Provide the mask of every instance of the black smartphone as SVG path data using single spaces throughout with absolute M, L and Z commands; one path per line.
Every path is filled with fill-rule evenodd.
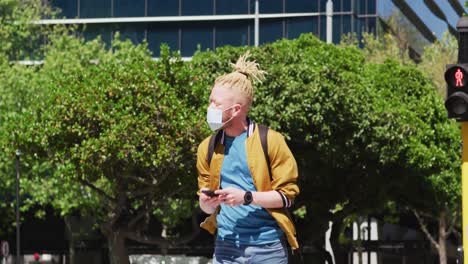
M 216 194 L 214 190 L 202 190 L 202 192 L 208 196 L 213 197 L 218 196 L 218 194 Z

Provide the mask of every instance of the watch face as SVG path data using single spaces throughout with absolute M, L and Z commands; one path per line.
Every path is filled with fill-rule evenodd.
M 251 203 L 253 199 L 252 193 L 249 191 L 247 191 L 244 196 L 244 204 L 247 205 Z

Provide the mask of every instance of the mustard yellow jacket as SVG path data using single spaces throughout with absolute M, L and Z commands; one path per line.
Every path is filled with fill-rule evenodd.
M 257 127 L 253 122 L 250 122 L 246 142 L 246 150 L 247 160 L 256 190 L 260 192 L 276 190 L 280 193 L 283 200 L 284 208 L 266 209 L 278 223 L 279 227 L 283 230 L 292 249 L 297 249 L 299 246 L 296 237 L 296 231 L 293 223 L 289 216 L 287 209 L 292 203 L 300 191 L 296 183 L 298 176 L 297 164 L 290 150 L 281 134 L 270 129 L 267 136 L 268 148 L 268 152 L 271 167 L 272 181 L 270 179 L 268 168 L 261 144 L 260 137 Z M 206 188 L 214 190 L 219 189 L 220 185 L 220 174 L 224 156 L 223 136 L 221 142 L 215 148 L 210 165 L 207 160 L 208 154 L 209 136 L 199 145 L 197 154 L 198 184 L 199 189 Z M 208 216 L 200 226 L 209 232 L 214 235 L 217 229 L 216 216 L 219 211 L 219 207 L 212 215 Z

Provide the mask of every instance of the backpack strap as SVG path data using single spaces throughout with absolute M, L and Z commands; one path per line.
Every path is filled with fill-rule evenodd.
M 274 181 L 273 180 L 271 165 L 271 161 L 268 154 L 268 139 L 267 141 L 268 132 L 269 128 L 265 126 L 261 125 L 258 125 L 259 133 L 262 147 L 266 162 L 267 162 L 268 170 L 270 178 L 270 182 Z M 283 207 L 286 208 L 291 207 L 292 203 L 291 202 L 286 196 L 285 194 L 279 191 L 277 191 L 280 195 L 282 199 L 283 203 Z M 289 218 L 292 219 L 289 214 L 289 210 L 285 210 Z
M 258 124 L 259 133 L 262 147 L 266 162 L 267 162 L 268 169 L 270 180 L 270 181 L 274 181 L 273 180 L 271 169 L 271 164 L 270 159 L 268 153 L 268 139 L 267 141 L 268 132 L 269 128 L 265 126 L 261 125 Z
M 209 167 L 211 163 L 211 162 L 215 147 L 219 142 L 222 136 L 223 131 L 221 130 L 215 134 L 210 137 L 208 148 L 208 153 L 207 160 Z

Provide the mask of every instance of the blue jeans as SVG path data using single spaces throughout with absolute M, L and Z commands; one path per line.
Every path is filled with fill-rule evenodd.
M 232 264 L 236 263 L 243 264 L 261 264 L 265 263 L 272 264 L 288 264 L 288 255 L 287 248 L 284 242 L 276 242 L 271 244 L 254 246 L 237 246 L 234 244 L 227 242 L 218 240 L 216 243 L 213 259 L 213 264 Z

